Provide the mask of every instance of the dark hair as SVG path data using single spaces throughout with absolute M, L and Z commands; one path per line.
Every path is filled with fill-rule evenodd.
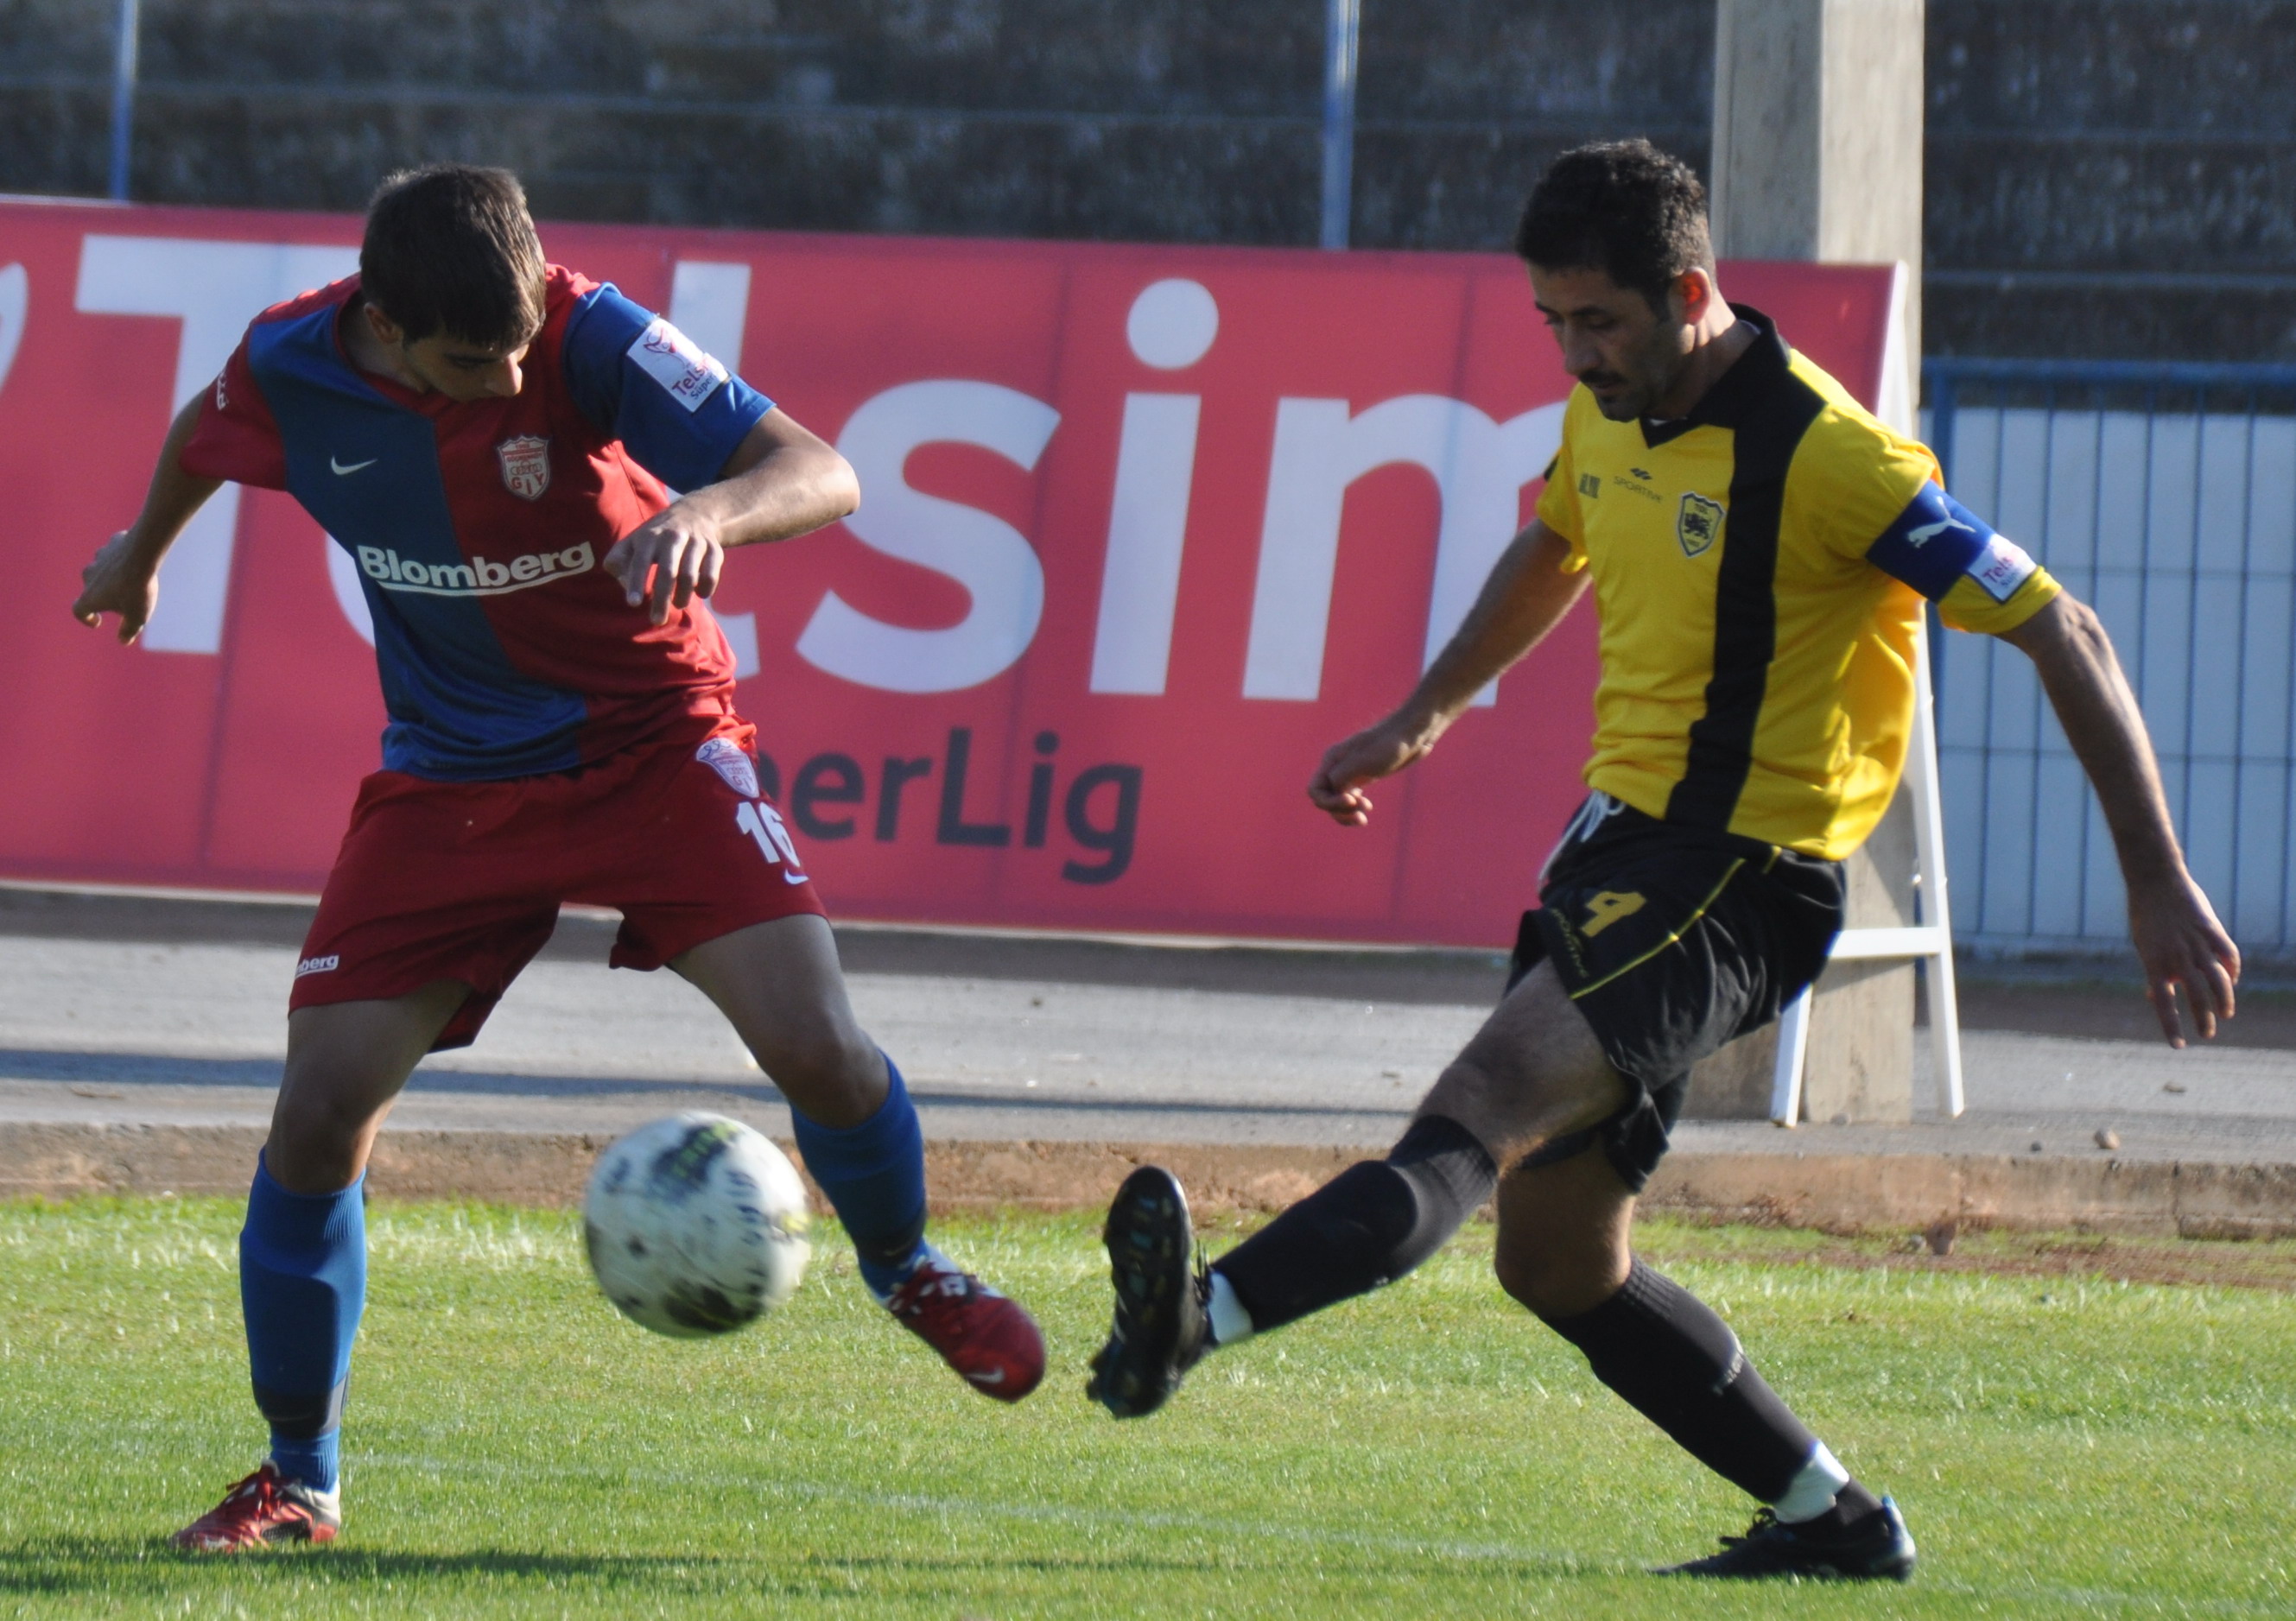
M 1704 188 L 1688 166 L 1642 139 L 1578 146 L 1556 158 L 1536 185 L 1525 207 L 1514 237 L 1514 251 L 1528 263 L 1544 269 L 1601 269 L 1616 285 L 1640 292 L 1663 315 L 1674 279 L 1693 267 L 1713 269 Z
M 510 348 L 530 340 L 544 320 L 545 262 L 520 181 L 505 169 L 443 163 L 391 174 L 379 185 L 368 207 L 360 259 L 363 294 L 400 326 L 410 341 L 443 332 L 465 342 L 489 348 Z

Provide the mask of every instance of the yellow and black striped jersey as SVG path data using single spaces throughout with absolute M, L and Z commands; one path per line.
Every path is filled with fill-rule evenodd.
M 1537 512 L 1572 547 L 1570 567 L 1591 569 L 1600 624 L 1596 727 L 1587 782 L 1663 821 L 1734 833 L 1833 860 L 1855 849 L 1887 810 L 1904 764 L 1913 720 L 1915 637 L 1925 595 L 1954 627 L 1997 634 L 2024 623 L 2061 590 L 2046 570 L 1946 495 L 1931 452 L 1881 424 L 1829 375 L 1788 348 L 1760 313 L 1734 306 L 1759 336 L 1685 418 L 1666 422 L 1606 420 L 1583 386 L 1568 400 L 1562 442 Z

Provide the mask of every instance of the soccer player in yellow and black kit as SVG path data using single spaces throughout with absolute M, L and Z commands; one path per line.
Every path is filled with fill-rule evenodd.
M 2140 716 L 2098 620 L 2023 553 L 1944 493 L 1931 454 L 1877 422 L 1754 310 L 1726 305 L 1717 291 L 1702 187 L 1683 165 L 1642 142 L 1585 147 L 1558 158 L 1530 198 L 1515 243 L 1577 387 L 1535 520 L 1504 554 L 1460 631 L 1396 713 L 1326 752 L 1309 797 L 1344 825 L 1366 822 L 1369 784 L 1423 757 L 1482 687 L 1530 650 L 1594 584 L 1601 661 L 1589 798 L 1567 828 L 1521 930 L 1506 998 L 1433 1087 L 1390 1155 L 1353 1167 L 1203 1271 L 1193 1273 L 1185 1199 L 1168 1172 L 1144 1167 L 1119 1190 L 1106 1231 L 1118 1297 L 1113 1333 L 1095 1363 L 1091 1394 L 1120 1418 L 1154 1412 L 1207 1350 L 1277 1326 L 1408 1273 L 1496 1191 L 1496 1272 L 1506 1291 L 1583 1352 L 1599 1378 L 1699 1460 L 1765 1504 L 1748 1535 L 1670 1573 L 1722 1576 L 1907 1577 L 1915 1551 L 1895 1505 L 1855 1480 L 1762 1379 L 1718 1314 L 1634 1257 L 1628 1240 L 1636 1196 L 1663 1154 L 1695 1060 L 1771 1019 L 1818 974 L 1842 916 L 1841 860 L 1868 835 L 1894 795 L 1915 716 L 1915 640 L 1926 598 L 1955 628 L 1999 635 L 2029 655 L 2104 809 L 2128 884 L 2133 938 L 2168 1039 L 2182 1044 L 2176 993 L 2201 1036 L 2231 1013 L 2239 957 L 2182 861 Z

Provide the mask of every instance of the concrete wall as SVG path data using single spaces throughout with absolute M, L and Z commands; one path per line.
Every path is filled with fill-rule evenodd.
M 2284 0 L 1931 0 L 1926 221 L 1930 351 L 1968 354 L 2296 360 L 2296 6 Z
M 384 168 L 437 156 L 507 162 L 526 174 L 539 209 L 557 217 L 859 230 L 1300 244 L 1316 239 L 1321 0 L 501 0 L 482 8 L 430 0 L 147 0 L 134 192 L 143 200 L 355 209 Z M 1930 0 L 1928 34 L 1927 346 L 1934 352 L 2296 358 L 2296 0 Z M 1649 0 L 1630 8 L 1477 0 L 1366 0 L 1354 206 L 1359 246 L 1496 248 L 1540 163 L 1576 140 L 1645 133 L 1703 166 L 1710 129 L 1713 0 Z M 103 186 L 111 5 L 90 0 L 17 0 L 0 9 L 0 191 L 94 193 Z

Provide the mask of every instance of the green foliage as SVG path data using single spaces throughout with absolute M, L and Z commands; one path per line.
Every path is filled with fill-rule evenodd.
M 1083 1364 L 1105 1325 L 1103 1268 L 1090 1221 L 1037 1217 L 943 1223 L 944 1244 L 1039 1311 L 1056 1365 L 1043 1392 L 1014 1410 L 973 1395 L 868 1302 L 832 1228 L 807 1285 L 783 1315 L 721 1343 L 667 1342 L 621 1322 L 594 1292 L 570 1215 L 449 1206 L 380 1207 L 371 1215 L 373 1285 L 347 1426 L 346 1537 L 332 1549 L 220 1561 L 175 1556 L 163 1540 L 254 1462 L 260 1434 L 247 1397 L 235 1279 L 236 1203 L 155 1200 L 0 1208 L 0 1616 L 1478 1616 L 1863 1615 L 2284 1614 L 2296 1608 L 2296 1351 L 2282 1293 L 1947 1272 L 1873 1252 L 1814 1263 L 1783 1235 L 1653 1226 L 1648 1252 L 1727 1314 L 1761 1365 L 1851 1467 L 1905 1505 L 1924 1565 L 1908 1590 L 1683 1591 L 1639 1574 L 1741 1528 L 1750 1509 L 1592 1381 L 1570 1349 L 1510 1306 L 1488 1279 L 1488 1229 L 1474 1228 L 1415 1277 L 1370 1299 L 1215 1357 L 1162 1415 L 1119 1427 L 1081 1399 Z

